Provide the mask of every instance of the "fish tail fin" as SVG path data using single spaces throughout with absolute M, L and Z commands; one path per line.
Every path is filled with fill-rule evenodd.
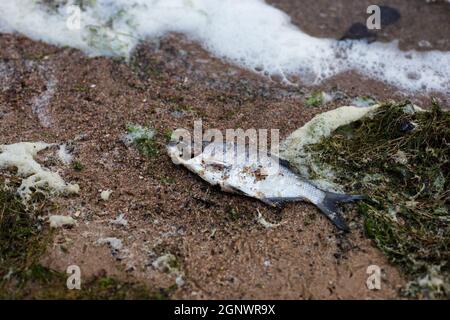
M 350 230 L 343 217 L 342 216 L 340 211 L 338 207 L 338 203 L 346 203 L 355 201 L 363 199 L 363 196 L 357 195 L 353 195 L 339 194 L 331 192 L 327 192 L 323 191 L 325 192 L 325 197 L 321 203 L 317 204 L 317 206 L 333 223 L 337 228 L 346 232 L 349 232 Z

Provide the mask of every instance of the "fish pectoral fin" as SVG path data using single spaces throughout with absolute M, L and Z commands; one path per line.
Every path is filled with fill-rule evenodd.
M 222 184 L 221 185 L 221 189 L 226 192 L 242 195 L 248 195 L 245 193 L 241 190 L 229 184 L 225 183 L 224 183 Z
M 230 165 L 225 163 L 225 162 L 220 161 L 216 160 L 206 160 L 205 162 L 205 166 L 209 166 L 221 169 L 228 168 L 230 167 Z
M 259 198 L 259 200 L 266 204 L 271 206 L 274 207 L 279 207 L 282 203 L 287 202 L 283 200 L 285 199 L 283 198 Z
M 221 190 L 224 192 L 239 194 L 243 194 L 243 192 L 239 189 L 229 183 L 227 179 L 226 179 L 219 181 L 218 184 L 219 185 Z

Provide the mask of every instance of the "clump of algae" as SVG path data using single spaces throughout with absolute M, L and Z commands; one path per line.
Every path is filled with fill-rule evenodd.
M 42 227 L 39 218 L 41 211 L 41 206 L 36 205 L 43 199 L 34 201 L 35 206 L 33 210 L 29 209 L 11 188 L 6 186 L 5 181 L 0 177 L 0 292 L 4 291 L 7 284 L 13 280 L 18 288 L 23 285 L 24 279 L 27 278 L 28 272 L 45 250 L 50 234 L 41 230 Z
M 429 111 L 417 112 L 409 102 L 399 103 L 388 103 L 380 106 L 371 117 L 366 117 L 339 128 L 319 142 L 305 147 L 316 165 L 333 169 L 333 182 L 339 185 L 349 193 L 367 195 L 367 200 L 357 203 L 358 211 L 363 216 L 365 232 L 388 257 L 392 262 L 398 264 L 412 280 L 403 292 L 407 295 L 417 297 L 442 298 L 450 295 L 450 197 L 449 177 L 450 139 L 450 113 L 442 110 L 434 100 Z
M 139 153 L 147 157 L 153 157 L 158 155 L 158 150 L 157 145 L 155 139 L 155 131 L 147 127 L 142 126 L 133 124 L 128 124 L 126 128 L 127 130 L 127 134 L 124 138 L 127 145 L 133 145 L 138 149 Z

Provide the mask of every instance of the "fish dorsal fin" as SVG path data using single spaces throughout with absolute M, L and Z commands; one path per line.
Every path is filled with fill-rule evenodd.
M 288 160 L 282 158 L 276 157 L 281 165 L 289 169 L 289 170 L 293 171 L 293 168 Z

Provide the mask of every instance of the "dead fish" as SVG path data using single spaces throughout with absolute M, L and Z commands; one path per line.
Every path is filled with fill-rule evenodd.
M 192 153 L 190 145 L 182 141 L 176 142 L 171 141 L 167 147 L 167 151 L 173 162 L 182 165 L 212 185 L 218 185 L 222 191 L 232 193 L 244 195 L 255 198 L 269 205 L 274 206 L 285 202 L 306 201 L 313 203 L 341 230 L 350 231 L 339 210 L 338 203 L 350 202 L 362 199 L 360 195 L 350 195 L 333 193 L 322 190 L 295 174 L 290 168 L 286 161 L 268 153 L 264 157 L 259 156 L 250 160 L 249 149 L 233 143 L 222 143 L 212 142 L 206 145 L 201 153 L 195 157 Z

